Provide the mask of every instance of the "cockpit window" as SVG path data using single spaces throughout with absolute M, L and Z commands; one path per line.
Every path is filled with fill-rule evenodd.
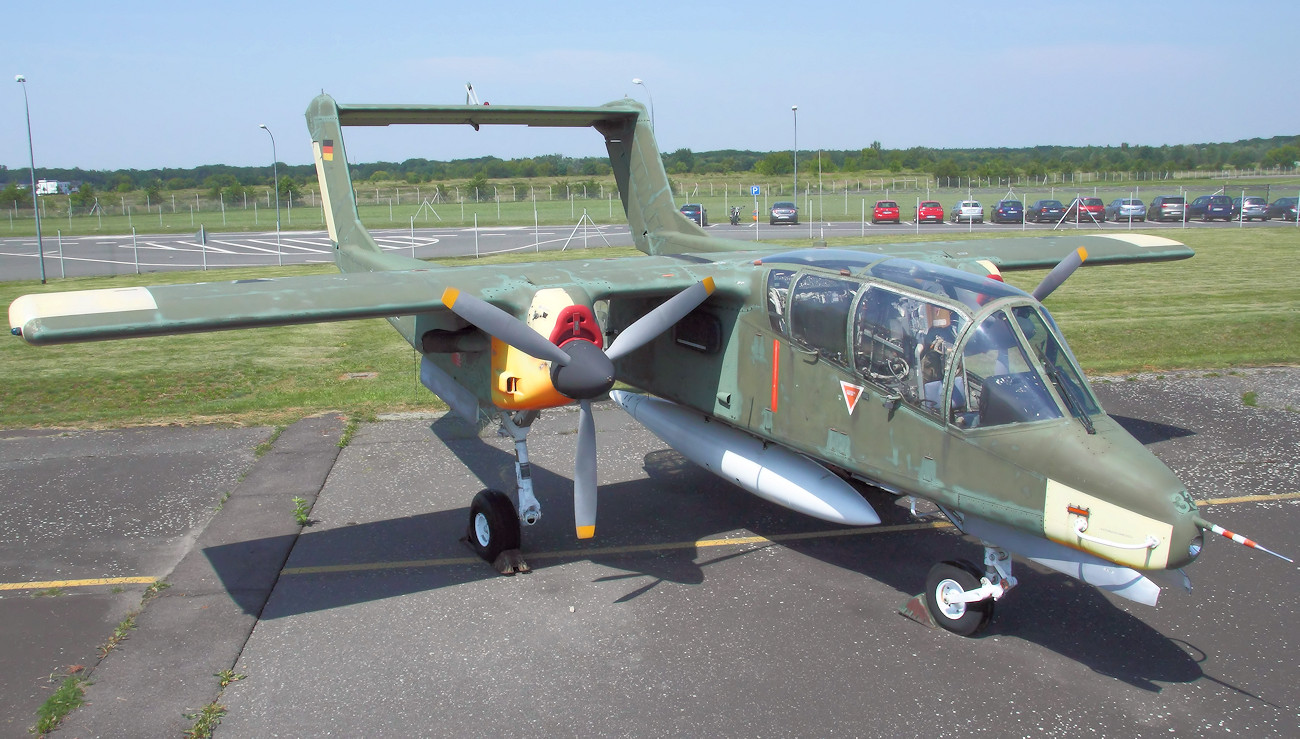
M 768 274 L 767 287 L 768 310 L 771 327 L 776 331 L 784 334 L 788 332 L 788 320 L 789 288 L 796 271 L 787 269 L 774 269 Z
M 1031 306 L 1016 306 L 1012 310 L 1018 325 L 1026 338 L 1031 350 L 1042 364 L 1046 374 L 1071 413 L 1084 419 L 1102 412 L 1073 358 L 1037 310 Z
M 831 278 L 818 275 L 804 274 L 796 281 L 790 295 L 788 310 L 790 336 L 801 344 L 816 351 L 823 358 L 842 365 L 846 363 L 848 317 L 855 293 L 860 286 L 858 282 Z
M 858 304 L 854 319 L 854 369 L 865 379 L 883 386 L 903 400 L 937 416 L 943 415 L 940 409 L 945 371 L 950 364 L 955 341 L 967 321 L 964 315 L 943 305 L 876 286 L 871 286 Z
M 963 347 L 960 362 L 954 372 L 952 399 L 952 421 L 963 428 L 986 427 L 1056 418 L 1062 415 L 1052 396 L 1044 384 L 1005 312 L 999 311 L 988 316 L 971 331 Z M 960 389 L 963 403 L 957 402 Z
M 973 311 L 977 310 L 985 303 L 996 298 L 1015 296 L 1024 297 L 1026 293 L 1008 284 L 982 276 L 938 265 L 925 263 L 902 258 L 888 258 L 872 264 L 868 271 L 870 275 L 962 302 Z

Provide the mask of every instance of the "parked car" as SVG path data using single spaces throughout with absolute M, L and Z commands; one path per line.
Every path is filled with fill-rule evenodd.
M 1105 215 L 1108 220 L 1117 221 L 1145 221 L 1147 209 L 1141 200 L 1133 198 L 1118 198 L 1105 207 Z
M 775 225 L 781 223 L 798 224 L 798 209 L 794 202 L 783 201 L 774 203 L 771 207 L 769 221 L 770 225 Z
M 1297 205 L 1298 199 L 1294 197 L 1284 197 L 1276 200 L 1268 206 L 1263 220 L 1268 220 L 1272 218 L 1280 218 L 1286 221 L 1293 221 L 1297 220 Z
M 983 207 L 978 201 L 972 200 L 963 200 L 954 205 L 951 211 L 952 223 L 959 223 L 963 221 L 974 223 L 983 223 Z
M 685 204 L 680 207 L 681 214 L 702 227 L 708 226 L 707 210 L 700 204 Z
M 889 200 L 882 200 L 876 202 L 874 207 L 872 219 L 873 224 L 879 223 L 883 221 L 891 221 L 896 224 L 900 223 L 901 216 L 899 206 L 895 201 Z
M 1185 211 L 1185 199 L 1181 196 L 1166 196 L 1162 195 L 1155 197 L 1147 208 L 1148 218 L 1156 221 L 1183 220 Z
M 935 222 L 942 222 L 946 216 L 940 203 L 936 201 L 924 201 L 919 204 L 916 214 L 916 223 Z
M 1185 218 L 1189 220 L 1195 217 L 1200 217 L 1203 222 L 1217 219 L 1228 221 L 1232 219 L 1232 202 L 1230 197 L 1226 195 L 1203 195 L 1194 199 L 1185 211 Z
M 1024 218 L 1024 207 L 1020 200 L 999 200 L 992 210 L 991 221 L 994 223 L 1021 223 Z
M 1232 202 L 1232 218 L 1244 220 L 1264 219 L 1268 205 L 1266 198 L 1258 196 L 1236 197 Z
M 1097 197 L 1076 197 L 1066 209 L 1065 216 L 1066 221 L 1089 222 L 1099 223 L 1106 221 L 1105 207 L 1103 201 Z
M 1064 207 L 1061 202 L 1057 200 L 1048 199 L 1035 201 L 1025 212 L 1025 218 L 1036 223 L 1059 221 L 1064 214 Z

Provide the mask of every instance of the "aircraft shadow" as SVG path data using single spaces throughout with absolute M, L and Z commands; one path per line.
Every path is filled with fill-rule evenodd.
M 534 490 L 546 513 L 539 524 L 525 530 L 524 556 L 535 571 L 585 560 L 623 572 L 596 579 L 597 583 L 627 580 L 628 588 L 615 602 L 628 602 L 666 582 L 685 586 L 704 583 L 709 565 L 744 556 L 758 549 L 728 549 L 709 557 L 690 543 L 734 532 L 778 539 L 783 547 L 883 583 L 899 593 L 898 602 L 879 605 L 893 610 L 922 588 L 931 564 L 946 559 L 982 560 L 982 548 L 950 530 L 928 530 L 875 535 L 797 538 L 798 534 L 837 528 L 765 502 L 693 465 L 670 449 L 644 455 L 646 477 L 600 487 L 600 537 L 588 543 L 573 540 L 571 484 L 567 468 L 559 475 L 533 461 Z M 468 514 L 466 507 L 301 533 L 269 602 L 240 586 L 246 577 L 248 551 L 258 549 L 256 540 L 203 550 L 232 597 L 247 613 L 273 619 L 501 577 L 486 563 L 475 558 L 463 541 Z M 1188 683 L 1203 676 L 1197 662 L 1178 644 L 1115 605 L 1095 589 L 1055 572 L 1042 572 L 1018 562 L 1019 587 L 1006 598 L 985 635 L 1024 639 L 1142 690 L 1160 691 L 1159 683 Z M 482 479 L 499 479 L 513 462 L 513 455 L 465 435 L 446 444 Z M 891 494 L 870 489 L 865 493 L 886 526 L 916 522 Z M 294 572 L 311 567 L 356 567 L 361 568 L 317 573 Z
M 1111 414 L 1111 418 L 1142 444 L 1147 445 L 1195 435 L 1197 431 L 1149 420 Z

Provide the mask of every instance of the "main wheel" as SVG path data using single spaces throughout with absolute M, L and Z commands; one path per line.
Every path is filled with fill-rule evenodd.
M 962 636 L 971 636 L 983 629 L 992 618 L 994 601 L 990 598 L 972 603 L 964 603 L 957 599 L 964 592 L 978 588 L 982 574 L 974 564 L 963 561 L 945 561 L 932 567 L 926 581 L 926 604 L 931 616 L 942 628 Z
M 471 504 L 467 532 L 467 539 L 474 552 L 488 562 L 494 562 L 500 553 L 507 550 L 518 549 L 520 544 L 520 532 L 519 521 L 513 505 L 509 497 L 501 491 L 488 489 L 477 493 Z

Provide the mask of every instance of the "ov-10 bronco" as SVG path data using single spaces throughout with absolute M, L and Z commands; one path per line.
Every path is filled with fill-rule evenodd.
M 1077 266 L 1185 259 L 1193 252 L 1175 241 L 1142 235 L 1068 236 L 790 250 L 716 238 L 680 216 L 643 106 L 629 99 L 594 107 L 341 105 L 325 94 L 313 99 L 306 114 L 338 275 L 28 295 L 10 305 L 11 331 L 33 345 L 379 317 L 385 318 L 422 355 L 420 380 L 470 423 L 499 422 L 516 441 L 515 491 L 481 491 L 469 505 L 468 541 L 488 561 L 518 549 L 523 525 L 541 520 L 528 463 L 527 434 L 539 411 L 576 402 L 580 407 L 573 494 L 577 537 L 594 536 L 597 510 L 597 444 L 590 402 L 608 395 L 680 454 L 756 495 L 811 516 L 850 526 L 869 526 L 881 520 L 859 490 L 862 484 L 931 501 L 961 530 L 984 542 L 984 563 L 939 562 L 926 579 L 922 612 L 948 630 L 970 635 L 988 623 L 995 602 L 1016 584 L 1010 554 L 1018 554 L 1135 601 L 1153 604 L 1160 589 L 1140 571 L 1182 568 L 1200 555 L 1206 530 L 1226 533 L 1200 518 L 1186 486 L 1103 411 L 1043 301 Z M 603 137 L 635 244 L 645 257 L 450 269 L 381 249 L 360 222 L 344 149 L 343 127 L 396 124 L 503 125 L 594 128 Z M 1031 294 L 1000 281 L 1001 271 L 1055 267 Z M 638 392 L 611 389 L 618 380 Z

